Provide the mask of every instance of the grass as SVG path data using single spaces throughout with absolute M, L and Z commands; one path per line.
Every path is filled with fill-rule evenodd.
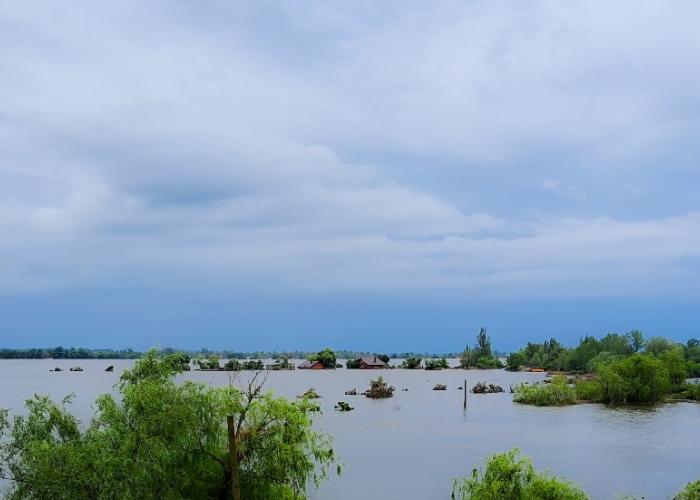
M 532 385 L 522 384 L 516 387 L 513 401 L 518 403 L 539 406 L 561 406 L 575 404 L 577 397 L 576 390 L 571 386 L 567 384 L 565 377 L 558 376 L 553 378 L 552 382 L 548 384 L 534 384 Z

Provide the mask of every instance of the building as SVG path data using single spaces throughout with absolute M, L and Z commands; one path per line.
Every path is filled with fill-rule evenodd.
M 297 367 L 297 369 L 305 369 L 320 370 L 325 368 L 322 362 L 317 360 L 318 361 L 314 361 L 304 360 Z
M 359 369 L 375 369 L 388 368 L 388 364 L 381 359 L 376 356 L 369 356 L 360 358 L 359 363 Z

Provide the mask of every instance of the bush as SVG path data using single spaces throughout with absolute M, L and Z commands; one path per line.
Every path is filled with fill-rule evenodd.
M 445 369 L 449 368 L 449 364 L 444 357 L 440 359 L 434 359 L 426 360 L 425 365 L 425 370 L 438 370 Z
M 518 450 L 513 450 L 509 452 L 493 455 L 486 460 L 486 468 L 482 472 L 474 468 L 471 478 L 456 479 L 453 485 L 452 500 L 584 500 L 588 498 L 586 494 L 576 486 L 564 480 L 553 477 L 546 473 L 538 473 L 534 468 L 529 458 L 519 456 Z
M 700 480 L 689 484 L 678 494 L 674 498 L 674 500 L 696 500 L 700 499 Z
M 560 406 L 574 404 L 576 401 L 576 390 L 567 384 L 564 377 L 555 377 L 551 384 L 535 384 L 531 385 L 521 384 L 516 387 L 513 401 L 518 403 L 527 404 L 538 406 Z
M 503 368 L 502 363 L 496 358 L 492 356 L 487 357 L 482 357 L 477 360 L 476 366 L 481 369 L 496 369 Z
M 671 383 L 668 370 L 662 361 L 648 355 L 636 354 L 600 368 L 598 379 L 601 385 L 601 401 L 608 403 L 634 403 L 655 402 L 660 400 L 671 391 Z
M 683 396 L 687 399 L 695 400 L 700 402 L 700 383 L 687 383 L 683 392 Z
M 596 380 L 581 380 L 576 383 L 575 388 L 576 395 L 577 399 L 581 400 L 590 401 L 600 401 L 602 396 L 602 391 L 600 383 Z
M 411 356 L 403 361 L 400 366 L 403 368 L 411 369 L 415 369 L 420 368 L 422 360 L 420 357 Z

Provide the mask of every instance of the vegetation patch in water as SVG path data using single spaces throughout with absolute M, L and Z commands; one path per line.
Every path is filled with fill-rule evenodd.
M 514 402 L 539 406 L 557 406 L 570 405 L 576 403 L 576 393 L 575 388 L 567 384 L 565 376 L 555 376 L 550 384 L 521 384 L 516 387 L 513 399 Z
M 545 472 L 537 472 L 534 468 L 530 459 L 519 455 L 518 449 L 507 452 L 493 455 L 487 459 L 484 470 L 474 469 L 470 478 L 459 478 L 453 482 L 452 500 L 519 500 L 523 499 L 554 500 L 585 500 L 589 497 L 579 488 L 566 480 L 554 477 Z

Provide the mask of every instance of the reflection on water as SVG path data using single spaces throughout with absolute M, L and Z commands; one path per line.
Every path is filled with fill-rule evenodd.
M 516 447 L 533 458 L 537 469 L 549 469 L 578 483 L 595 498 L 612 498 L 615 493 L 643 494 L 648 498 L 667 498 L 690 481 L 700 479 L 700 404 L 679 403 L 649 407 L 608 408 L 601 405 L 582 405 L 560 408 L 538 408 L 511 403 L 511 394 L 468 395 L 468 411 L 462 409 L 462 392 L 457 389 L 467 378 L 469 388 L 479 381 L 499 384 L 507 390 L 512 383 L 541 380 L 543 374 L 513 373 L 498 370 L 478 371 L 449 370 L 433 372 L 400 370 L 372 371 L 342 369 L 335 371 L 270 372 L 267 383 L 278 394 L 293 398 L 312 386 L 324 397 L 320 400 L 324 413 L 318 425 L 332 435 L 345 465 L 343 476 L 333 477 L 311 496 L 316 500 L 347 500 L 356 498 L 361 491 L 364 498 L 401 499 L 448 499 L 453 478 L 468 474 L 487 454 Z M 79 360 L 2 360 L 0 364 L 0 407 L 16 409 L 34 392 L 46 393 L 57 399 L 75 392 L 73 411 L 84 420 L 90 419 L 94 397 L 109 390 L 131 361 Z M 345 389 L 357 388 L 359 392 L 367 388 L 369 378 L 381 373 L 397 390 L 393 398 L 385 400 L 371 400 L 361 396 L 344 396 Z M 221 385 L 229 383 L 229 374 L 219 372 L 189 372 L 181 378 Z M 50 373 L 49 369 L 57 365 L 65 369 L 76 364 L 83 365 L 85 372 Z M 335 412 L 332 405 L 341 400 L 349 401 L 356 410 L 347 413 Z M 448 384 L 447 391 L 432 391 L 436 383 Z M 103 371 L 110 363 L 115 365 L 114 374 Z M 239 382 L 244 382 L 247 374 L 240 374 Z

